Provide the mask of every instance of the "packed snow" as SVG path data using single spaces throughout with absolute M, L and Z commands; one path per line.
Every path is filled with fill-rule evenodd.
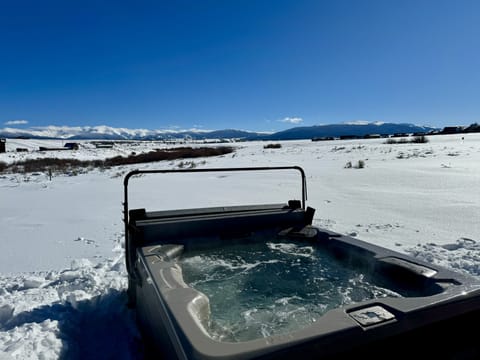
M 480 223 L 478 219 L 480 208 L 480 134 L 430 136 L 428 143 L 385 144 L 385 139 L 338 141 L 283 141 L 278 149 L 263 149 L 267 142 L 233 143 L 234 153 L 218 157 L 180 160 L 56 174 L 37 173 L 0 175 L 0 359 L 87 359 L 100 358 L 141 359 L 143 355 L 142 343 L 132 313 L 126 306 L 127 276 L 124 263 L 122 208 L 123 194 L 123 178 L 128 171 L 135 169 L 162 169 L 297 165 L 303 167 L 307 175 L 308 205 L 316 209 L 314 225 L 343 233 L 465 273 L 480 277 Z M 280 173 L 274 171 L 260 174 L 219 173 L 142 176 L 131 181 L 131 208 L 142 207 L 153 210 L 234 204 L 281 202 L 300 196 L 298 173 Z M 48 157 L 67 157 L 90 160 L 144 152 L 170 145 L 153 142 L 116 143 L 112 149 L 98 149 L 87 141 L 82 141 L 79 150 L 52 152 L 33 151 L 40 146 L 64 146 L 61 140 L 7 140 L 7 152 L 0 155 L 0 162 L 11 163 L 27 158 Z M 13 152 L 17 147 L 28 148 L 30 152 Z

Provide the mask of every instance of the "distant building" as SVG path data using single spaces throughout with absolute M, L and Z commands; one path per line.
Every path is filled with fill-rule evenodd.
M 381 135 L 379 134 L 366 134 L 365 136 L 364 134 L 364 139 L 376 139 L 381 138 Z
M 96 148 L 101 148 L 99 149 L 108 148 L 113 148 L 115 142 L 106 140 L 104 141 L 91 141 L 90 143 L 94 145 L 95 145 Z M 116 141 L 120 143 L 122 142 Z
M 480 132 L 480 125 L 477 124 L 477 123 L 473 123 L 475 124 L 472 124 L 468 127 L 463 130 L 467 133 Z
M 113 148 L 113 143 L 95 143 L 95 147 L 98 148 L 104 149 L 109 148 Z
M 315 137 L 310 140 L 314 141 L 325 141 L 334 140 L 334 137 L 324 136 L 326 137 Z
M 453 126 L 449 127 L 444 127 L 444 129 L 439 133 L 442 134 L 455 134 L 462 133 L 463 131 L 463 127 L 461 126 Z
M 72 150 L 78 150 L 79 148 L 79 144 L 74 142 L 69 142 L 65 144 L 64 147 Z

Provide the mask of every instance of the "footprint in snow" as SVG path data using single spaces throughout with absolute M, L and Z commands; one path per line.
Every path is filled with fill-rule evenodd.
M 5 324 L 11 319 L 13 318 L 14 309 L 15 308 L 8 304 L 7 304 L 0 307 L 0 328 Z
M 87 239 L 83 237 L 78 237 L 78 238 L 73 241 L 79 242 L 77 241 L 79 241 L 83 242 L 88 245 L 95 245 L 97 247 L 99 246 L 95 244 L 95 240 L 89 239 Z
M 458 239 L 456 243 L 446 244 L 442 245 L 441 247 L 447 250 L 453 251 L 462 248 L 470 248 L 477 243 L 476 242 L 476 241 L 472 239 L 464 237 L 462 237 Z
M 466 244 L 468 243 L 472 245 L 476 243 L 476 241 L 472 239 L 464 237 L 462 237 L 457 241 L 462 242 Z
M 457 250 L 462 247 L 462 245 L 458 243 L 454 244 L 445 244 L 441 246 L 444 249 L 451 251 Z

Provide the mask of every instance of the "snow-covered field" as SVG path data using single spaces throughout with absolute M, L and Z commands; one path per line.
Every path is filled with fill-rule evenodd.
M 113 358 L 142 359 L 142 347 L 131 311 L 125 307 L 127 279 L 124 263 L 122 210 L 123 192 L 123 176 L 132 169 L 177 169 L 181 166 L 191 166 L 191 160 L 178 160 L 89 171 L 78 174 L 54 174 L 51 180 L 46 173 L 0 175 L 0 359 Z M 426 144 L 385 144 L 385 139 L 316 142 L 306 141 L 284 141 L 280 149 L 264 149 L 265 142 L 234 143 L 235 153 L 214 158 L 194 159 L 196 168 L 299 165 L 307 173 L 308 205 L 316 209 L 314 225 L 346 234 L 475 276 L 480 276 L 480 134 L 432 136 Z M 132 179 L 131 207 L 145 207 L 150 210 L 233 204 L 281 202 L 300 195 L 298 173 L 267 172 L 258 174 L 246 173 L 158 175 Z M 116 145 L 111 149 L 98 149 L 84 142 L 77 151 L 14 153 L 16 147 L 34 149 L 40 146 L 64 146 L 61 141 L 7 140 L 7 153 L 0 155 L 0 162 L 10 163 L 27 158 L 46 156 L 74 157 L 80 159 L 97 159 L 146 151 L 167 146 L 148 142 Z M 366 166 L 357 168 L 360 160 Z

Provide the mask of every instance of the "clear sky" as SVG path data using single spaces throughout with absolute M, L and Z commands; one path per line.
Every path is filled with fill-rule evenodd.
M 106 125 L 116 127 L 157 129 L 176 128 L 224 129 L 231 128 L 259 131 L 281 130 L 291 127 L 357 121 L 405 122 L 429 126 L 465 125 L 480 121 L 480 0 L 269 0 L 154 0 L 148 1 L 2 0 L 0 4 L 0 126 L 29 127 L 52 125 L 85 126 Z

